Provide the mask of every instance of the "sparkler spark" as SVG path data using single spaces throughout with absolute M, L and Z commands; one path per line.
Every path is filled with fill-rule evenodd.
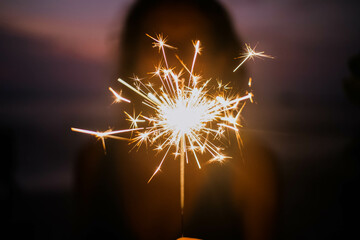
M 241 145 L 239 130 L 241 126 L 240 119 L 241 112 L 247 100 L 252 102 L 253 93 L 248 93 L 244 96 L 232 95 L 228 93 L 231 88 L 228 84 L 220 82 L 212 84 L 210 80 L 205 80 L 193 73 L 197 57 L 201 53 L 200 41 L 193 42 L 194 54 L 191 66 L 189 69 L 180 58 L 176 56 L 189 76 L 187 81 L 181 77 L 184 71 L 175 72 L 174 68 L 169 68 L 164 48 L 176 49 L 166 43 L 166 39 L 159 35 L 155 38 L 147 34 L 153 41 L 153 47 L 159 48 L 163 55 L 165 66 L 159 65 L 155 67 L 155 72 L 151 73 L 153 77 L 158 77 L 162 85 L 158 87 L 151 83 L 145 83 L 137 77 L 133 78 L 134 86 L 119 78 L 118 82 L 141 97 L 143 105 L 151 111 L 152 115 L 140 114 L 132 116 L 125 112 L 127 119 L 130 123 L 130 128 L 116 131 L 109 130 L 104 132 L 98 132 L 75 128 L 70 129 L 73 131 L 93 135 L 101 140 L 105 151 L 105 138 L 113 138 L 130 141 L 135 147 L 139 147 L 144 143 L 153 145 L 156 151 L 165 152 L 159 164 L 149 181 L 159 172 L 166 158 L 172 153 L 176 158 L 180 155 L 180 173 L 181 211 L 183 216 L 184 198 L 184 163 L 189 161 L 189 155 L 193 157 L 200 169 L 201 163 L 198 154 L 209 153 L 212 157 L 209 162 L 221 162 L 230 157 L 223 154 L 221 139 L 226 137 L 226 132 L 233 131 L 237 137 L 239 146 Z M 244 60 L 235 68 L 234 72 L 247 60 L 254 57 L 271 57 L 261 52 L 255 52 L 255 46 L 252 50 L 251 45 L 246 45 L 247 52 L 243 54 Z M 120 94 L 109 88 L 116 98 L 115 102 L 131 102 Z M 127 132 L 133 133 L 130 138 L 119 137 L 114 135 Z M 250 78 L 248 86 L 252 84 Z M 140 127 L 137 125 L 145 125 Z
M 262 52 L 256 52 L 255 50 L 257 46 L 256 44 L 254 48 L 252 48 L 249 44 L 245 44 L 245 48 L 246 52 L 237 58 L 244 58 L 242 62 L 240 62 L 240 64 L 232 71 L 234 72 L 239 68 L 249 59 L 254 59 L 254 57 L 263 58 L 261 57 L 268 58 L 272 58 L 274 57 L 264 54 L 263 50 Z
M 106 152 L 105 138 L 111 138 L 121 140 L 127 140 L 127 138 L 117 136 L 113 136 L 116 134 L 128 132 L 136 130 L 142 130 L 143 128 L 130 129 L 126 129 L 122 130 L 113 131 L 110 129 L 106 131 L 102 132 L 96 131 L 97 132 L 83 129 L 75 128 L 71 128 L 72 131 L 88 134 L 93 135 L 99 139 L 101 139 L 104 151 Z
M 121 92 L 119 93 L 115 92 L 110 86 L 109 89 L 113 94 L 115 97 L 116 98 L 114 102 L 117 103 L 122 102 L 120 101 L 124 101 L 130 103 L 130 100 L 127 99 L 121 96 Z

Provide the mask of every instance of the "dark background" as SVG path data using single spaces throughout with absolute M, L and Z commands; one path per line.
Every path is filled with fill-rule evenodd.
M 112 126 L 111 98 L 107 88 L 110 81 L 115 78 L 118 37 L 127 12 L 133 1 L 69 0 L 6 0 L 0 2 L 0 127 L 2 143 L 0 169 L 0 217 L 8 223 L 3 226 L 15 236 L 23 236 L 24 231 L 29 238 L 44 239 L 67 239 L 73 236 L 73 198 L 74 168 L 79 150 L 90 137 L 72 133 L 70 127 L 104 130 Z M 341 239 L 345 234 L 358 229 L 359 220 L 353 216 L 360 211 L 355 195 L 359 190 L 359 131 L 360 115 L 359 106 L 349 100 L 344 90 L 343 81 L 351 75 L 348 66 L 349 58 L 360 53 L 360 1 L 299 1 L 221 0 L 230 14 L 237 32 L 244 41 L 253 45 L 259 42 L 258 48 L 275 57 L 275 60 L 256 60 L 254 64 L 250 64 L 250 71 L 254 81 L 254 91 L 257 103 L 247 108 L 245 114 L 248 130 L 257 133 L 277 154 L 282 186 L 280 217 L 278 231 L 278 239 Z

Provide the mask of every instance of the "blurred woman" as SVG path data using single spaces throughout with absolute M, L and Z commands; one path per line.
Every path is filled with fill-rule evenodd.
M 147 181 L 157 167 L 160 156 L 150 149 L 130 152 L 126 142 L 108 140 L 107 145 L 108 156 L 103 154 L 100 143 L 96 143 L 84 151 L 79 163 L 78 185 L 79 201 L 82 207 L 83 224 L 87 238 L 104 237 L 117 237 L 121 239 L 175 239 L 181 235 L 179 177 L 179 168 L 178 159 L 167 159 L 161 170 L 148 185 Z M 271 239 L 273 234 L 277 200 L 277 181 L 273 155 L 260 141 L 247 134 L 242 134 L 244 144 L 240 152 L 236 139 L 231 137 L 228 152 L 233 157 L 223 164 L 203 164 L 201 171 L 192 160 L 185 167 L 185 209 L 184 222 L 185 236 L 207 239 L 246 239 L 250 240 Z M 195 68 L 195 72 L 200 74 L 205 78 L 221 79 L 232 84 L 233 90 L 242 93 L 246 90 L 247 77 L 245 71 L 232 72 L 237 63 L 233 60 L 240 51 L 240 44 L 232 26 L 229 17 L 223 7 L 215 1 L 209 0 L 147 1 L 143 0 L 135 3 L 128 16 L 121 36 L 119 74 L 123 80 L 135 74 L 141 78 L 152 72 L 161 59 L 161 54 L 151 47 L 152 40 L 147 37 L 145 33 L 152 35 L 163 33 L 169 37 L 169 44 L 178 48 L 178 54 L 185 63 L 191 63 L 194 51 L 191 40 L 200 40 L 204 48 Z M 134 96 L 132 92 L 124 90 L 123 94 L 132 99 L 132 104 L 121 104 L 117 106 L 121 112 L 125 109 L 132 114 L 133 109 L 144 111 L 139 98 Z M 170 51 L 166 49 L 170 67 L 179 62 Z M 128 123 L 119 119 L 119 129 L 128 127 Z M 115 80 L 111 85 L 118 86 Z

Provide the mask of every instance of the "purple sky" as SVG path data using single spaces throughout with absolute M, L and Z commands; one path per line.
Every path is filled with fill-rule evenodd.
M 244 1 L 222 0 L 223 5 L 228 9 L 238 33 L 244 41 L 253 44 L 260 43 L 258 48 L 274 56 L 275 60 L 257 60 L 250 67 L 254 82 L 254 90 L 258 104 L 249 108 L 247 117 L 250 128 L 265 132 L 264 137 L 281 156 L 292 155 L 278 138 L 278 133 L 297 134 L 302 131 L 318 130 L 320 126 L 335 134 L 341 126 L 355 126 L 359 119 L 354 113 L 356 109 L 349 104 L 342 88 L 342 79 L 350 75 L 347 66 L 348 57 L 360 52 L 360 23 L 358 15 L 360 9 L 358 1 L 260 1 L 248 0 Z M 57 129 L 71 123 L 101 128 L 107 126 L 111 118 L 109 111 L 107 84 L 114 71 L 114 47 L 118 42 L 118 33 L 121 28 L 126 14 L 133 1 L 69 0 L 5 0 L 0 3 L 0 22 L 9 32 L 14 31 L 17 39 L 25 38 L 27 42 L 35 43 L 29 48 L 17 48 L 19 56 L 9 53 L 15 60 L 15 64 L 27 65 L 31 74 L 29 78 L 20 77 L 6 78 L 1 84 L 8 98 L 2 101 L 2 121 L 9 125 L 35 127 L 48 134 L 48 128 Z M 33 147 L 29 145 L 22 155 L 37 158 L 39 153 L 46 162 L 47 154 L 41 151 L 33 152 Z M 73 158 L 80 144 L 68 147 L 67 157 Z M 64 165 L 60 158 L 54 172 Z M 39 145 L 46 141 L 44 136 L 39 137 Z M 57 140 L 59 133 L 53 132 L 52 138 Z M 34 57 L 38 58 L 37 66 L 30 59 Z M 23 54 L 29 57 L 21 60 Z M 52 155 L 54 151 L 49 151 L 47 155 Z M 329 145 L 338 143 L 337 139 Z M 37 171 L 36 176 L 42 177 Z
M 273 1 L 240 1 L 222 0 L 232 16 L 237 31 L 245 41 L 253 44 L 259 42 L 259 47 L 276 56 L 276 68 L 282 67 L 283 71 L 275 73 L 267 73 L 273 75 L 271 81 L 275 81 L 277 86 L 273 91 L 296 91 L 301 90 L 316 93 L 326 85 L 330 94 L 339 94 L 337 79 L 326 79 L 329 75 L 323 72 L 331 68 L 338 68 L 338 76 L 346 73 L 346 62 L 348 57 L 359 51 L 358 43 L 360 39 L 358 30 L 360 26 L 357 14 L 359 9 L 359 4 L 354 1 L 287 1 L 283 0 Z M 66 0 L 60 1 L 38 0 L 29 1 L 25 0 L 7 0 L 2 2 L 0 10 L 0 20 L 19 30 L 35 35 L 51 39 L 63 47 L 77 53 L 93 59 L 103 60 L 111 56 L 111 46 L 117 43 L 117 32 L 121 30 L 122 22 L 129 7 L 133 1 L 127 0 L 118 1 L 82 0 L 76 1 Z M 258 84 L 267 87 L 266 84 Z M 310 72 L 315 75 L 309 76 Z

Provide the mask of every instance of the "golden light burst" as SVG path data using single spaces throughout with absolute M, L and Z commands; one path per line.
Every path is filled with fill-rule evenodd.
M 176 56 L 183 67 L 189 74 L 187 85 L 184 78 L 180 78 L 184 72 L 182 68 L 177 74 L 173 68 L 163 67 L 160 63 L 152 73 L 152 77 L 157 76 L 161 81 L 161 87 L 156 90 L 151 82 L 144 83 L 137 75 L 132 78 L 134 86 L 119 78 L 119 82 L 139 95 L 143 100 L 143 104 L 154 112 L 154 116 L 134 115 L 124 112 L 130 124 L 130 128 L 116 131 L 108 130 L 103 132 L 74 128 L 70 129 L 74 131 L 92 135 L 102 140 L 105 150 L 105 138 L 112 138 L 130 141 L 138 145 L 145 141 L 158 146 L 154 149 L 161 150 L 168 148 L 175 147 L 175 156 L 180 155 L 181 141 L 185 143 L 184 152 L 192 152 L 197 164 L 201 168 L 197 152 L 209 152 L 215 160 L 229 158 L 221 154 L 213 141 L 219 139 L 225 135 L 224 127 L 239 133 L 240 123 L 240 115 L 246 100 L 252 101 L 252 92 L 240 97 L 233 95 L 228 95 L 227 91 L 231 90 L 230 83 L 225 84 L 220 80 L 214 85 L 210 86 L 211 80 L 203 80 L 200 76 L 193 73 L 197 57 L 201 52 L 200 40 L 193 41 L 194 55 L 190 70 L 180 58 Z M 160 34 L 155 37 L 145 34 L 154 41 L 152 46 L 159 49 L 163 54 L 165 65 L 168 65 L 164 48 L 177 49 L 167 43 L 167 38 Z M 256 52 L 249 44 L 245 44 L 246 52 L 239 57 L 244 59 L 234 70 L 234 72 L 248 60 L 254 57 L 272 57 L 261 52 Z M 114 103 L 126 102 L 131 104 L 131 101 L 121 96 L 121 90 L 119 93 L 109 87 L 115 98 Z M 136 132 L 136 136 L 131 138 L 120 137 L 115 135 L 126 132 Z M 138 128 L 139 123 L 147 123 L 146 127 Z M 253 79 L 249 78 L 248 84 L 250 88 Z M 188 153 L 186 159 L 188 163 Z
M 180 175 L 181 209 L 183 212 L 184 200 L 184 164 L 192 157 L 200 169 L 201 163 L 199 154 L 209 153 L 212 157 L 210 161 L 221 162 L 230 157 L 222 153 L 224 139 L 230 131 L 235 132 L 239 145 L 241 145 L 239 130 L 241 126 L 240 119 L 241 112 L 245 105 L 246 101 L 252 101 L 253 94 L 249 92 L 242 96 L 230 93 L 231 88 L 228 83 L 224 84 L 220 81 L 215 82 L 204 79 L 200 76 L 193 73 L 197 57 L 201 52 L 201 46 L 198 40 L 193 42 L 194 50 L 193 60 L 189 69 L 180 58 L 176 55 L 183 69 L 175 73 L 175 68 L 169 67 L 164 48 L 175 49 L 173 46 L 166 44 L 166 38 L 159 34 L 155 38 L 147 34 L 153 41 L 153 47 L 158 49 L 162 54 L 165 66 L 159 64 L 151 74 L 160 80 L 162 85 L 158 86 L 159 81 L 152 83 L 136 77 L 132 78 L 133 85 L 119 78 L 118 82 L 138 95 L 142 100 L 142 104 L 147 108 L 146 112 L 151 112 L 150 116 L 140 113 L 131 115 L 125 111 L 126 118 L 130 123 L 129 129 L 114 131 L 110 130 L 103 132 L 91 131 L 72 127 L 73 131 L 94 135 L 101 140 L 105 151 L 105 138 L 113 138 L 123 140 L 127 140 L 136 147 L 140 147 L 144 142 L 154 146 L 154 150 L 164 153 L 158 166 L 149 180 L 153 178 L 160 169 L 165 160 L 173 153 L 174 158 L 180 157 Z M 246 53 L 242 54 L 243 61 L 235 68 L 234 72 L 247 60 L 254 57 L 271 57 L 261 52 L 255 52 L 255 48 L 246 45 Z M 114 90 L 109 88 L 115 98 L 115 102 L 131 103 L 130 101 Z M 134 133 L 128 138 L 116 136 L 126 132 Z M 184 71 L 190 75 L 186 80 L 183 76 Z M 251 85 L 251 77 L 248 84 Z

